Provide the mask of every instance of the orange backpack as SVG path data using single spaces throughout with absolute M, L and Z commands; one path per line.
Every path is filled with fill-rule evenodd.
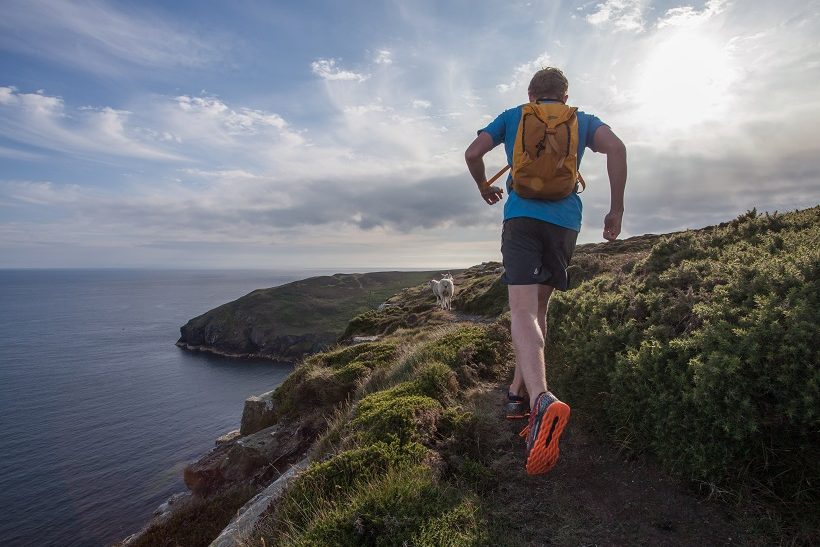
M 577 168 L 578 125 L 576 113 L 577 109 L 558 102 L 548 103 L 529 103 L 522 105 L 522 112 L 513 149 L 512 188 L 520 196 L 527 199 L 560 200 L 571 194 L 579 183 L 585 189 L 585 183 Z M 508 165 L 491 180 L 494 181 L 510 167 Z

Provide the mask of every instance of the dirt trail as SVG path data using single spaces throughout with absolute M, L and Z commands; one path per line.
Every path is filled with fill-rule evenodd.
M 476 394 L 474 400 L 477 406 L 498 415 L 498 445 L 494 448 L 498 456 L 491 467 L 498 479 L 498 486 L 492 493 L 488 514 L 492 529 L 504 531 L 496 541 L 505 545 L 631 546 L 636 545 L 700 546 L 747 545 L 755 543 L 732 518 L 725 506 L 701 499 L 645 461 L 631 461 L 597 437 L 585 423 L 583 414 L 574 413 L 561 439 L 561 454 L 558 464 L 550 473 L 535 477 L 528 477 L 524 470 L 523 442 L 517 434 L 526 424 L 525 420 L 505 420 L 501 407 L 503 388 Z
M 491 486 L 485 497 L 486 515 L 494 532 L 493 545 L 598 547 L 611 546 L 686 546 L 707 547 L 729 545 L 762 545 L 761 540 L 750 535 L 734 517 L 726 505 L 700 497 L 684 484 L 670 477 L 650 461 L 631 457 L 597 435 L 586 417 L 575 409 L 561 439 L 559 463 L 547 474 L 530 478 L 524 470 L 524 441 L 517 435 L 526 424 L 527 420 L 506 420 L 502 405 L 508 382 L 476 391 L 469 397 L 482 415 L 496 416 L 488 436 L 492 441 L 493 462 L 491 467 L 496 485 Z M 445 321 L 485 323 L 496 319 L 453 310 L 444 312 Z M 565 398 L 571 406 L 571 396 Z

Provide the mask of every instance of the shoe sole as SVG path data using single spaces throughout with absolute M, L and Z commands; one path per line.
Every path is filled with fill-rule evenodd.
M 547 409 L 543 417 L 537 436 L 529 453 L 526 464 L 526 470 L 529 475 L 537 475 L 549 472 L 556 464 L 560 453 L 559 446 L 560 437 L 568 421 L 570 414 L 570 406 L 560 401 L 554 401 Z

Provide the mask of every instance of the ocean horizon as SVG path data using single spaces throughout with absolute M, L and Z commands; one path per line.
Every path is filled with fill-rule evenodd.
M 276 271 L 256 270 L 172 270 L 104 268 L 86 269 L 0 269 L 0 423 L 6 439 L 0 448 L 0 504 L 5 509 L 0 521 L 0 545 L 49 545 L 82 546 L 109 545 L 139 530 L 167 498 L 186 489 L 181 479 L 184 466 L 210 450 L 218 436 L 239 427 L 244 398 L 276 388 L 293 368 L 290 364 L 258 359 L 236 359 L 185 351 L 175 346 L 180 327 L 191 318 L 252 291 L 328 273 L 376 270 L 348 268 Z

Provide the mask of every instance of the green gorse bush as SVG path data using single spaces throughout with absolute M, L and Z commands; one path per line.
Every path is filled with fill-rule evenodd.
M 566 293 L 555 295 L 551 310 L 551 351 L 556 362 L 549 375 L 567 400 L 598 415 L 601 423 L 622 443 L 639 450 L 649 450 L 674 471 L 698 481 L 732 487 L 756 486 L 781 499 L 802 505 L 816 503 L 820 478 L 820 378 L 818 332 L 820 321 L 820 207 L 784 215 L 758 215 L 753 210 L 730 223 L 706 230 L 669 235 L 656 244 L 645 259 L 634 264 L 628 273 L 605 273 Z

